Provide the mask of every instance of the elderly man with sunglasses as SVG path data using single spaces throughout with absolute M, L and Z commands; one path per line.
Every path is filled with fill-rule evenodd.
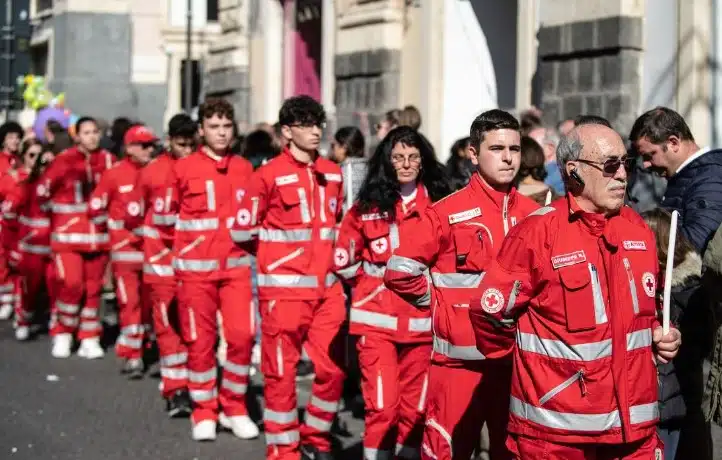
M 507 445 L 516 459 L 561 458 L 572 460 L 662 458 L 662 445 L 657 436 L 657 375 L 655 359 L 665 362 L 676 356 L 682 337 L 676 328 L 664 335 L 657 319 L 657 296 L 658 263 L 654 236 L 638 214 L 624 204 L 627 156 L 621 137 L 601 123 L 577 126 L 559 144 L 557 155 L 569 194 L 532 214 L 511 230 L 480 286 L 479 294 L 469 306 L 478 349 L 488 360 L 514 356 Z

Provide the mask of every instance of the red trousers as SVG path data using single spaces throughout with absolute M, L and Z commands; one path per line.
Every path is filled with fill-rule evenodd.
M 468 460 L 480 442 L 481 430 L 485 421 L 489 430 L 490 458 L 494 460 L 504 460 L 512 458 L 505 445 L 509 406 L 511 367 L 507 360 L 477 362 L 467 367 L 456 367 L 431 363 L 426 418 L 421 453 L 421 458 L 425 460 Z
M 515 460 L 523 460 L 552 459 L 577 460 L 664 460 L 664 449 L 663 444 L 656 434 L 644 440 L 632 443 L 615 445 L 595 444 L 558 444 L 541 439 L 537 439 L 509 434 L 507 445 L 511 451 Z
M 401 458 L 417 458 L 421 441 L 428 386 L 428 373 L 432 348 L 431 343 L 413 343 L 407 344 L 395 343 L 383 337 L 368 335 L 359 338 L 357 345 L 359 364 L 362 377 L 361 386 L 365 405 L 364 458 L 391 458 L 395 455 Z
M 22 291 L 21 301 L 17 304 L 15 313 L 17 326 L 30 326 L 33 314 L 38 305 L 39 300 L 39 295 L 45 287 L 50 303 L 54 307 L 56 281 L 55 278 L 55 266 L 52 261 L 48 256 L 36 254 L 23 253 L 21 261 L 17 268 L 22 280 Z M 56 322 L 56 314 L 52 314 L 52 322 Z
M 77 338 L 81 340 L 99 337 L 102 331 L 99 315 L 100 299 L 108 257 L 107 253 L 92 253 L 63 252 L 55 254 L 55 270 L 57 282 L 57 296 L 55 303 L 58 321 L 50 334 L 73 333 L 77 330 Z
M 261 302 L 262 328 L 261 350 L 262 354 L 261 369 L 264 376 L 264 389 L 265 409 L 263 415 L 268 459 L 279 460 L 298 460 L 300 456 L 299 443 L 313 446 L 322 451 L 331 451 L 330 431 L 342 394 L 345 375 L 342 366 L 344 359 L 344 345 L 340 330 L 346 316 L 345 300 L 340 282 L 328 289 L 326 297 L 321 301 L 305 301 L 283 300 Z M 306 350 L 316 372 L 310 400 L 306 408 L 304 424 L 298 424 L 296 385 L 296 367 L 301 356 L 302 347 Z
M 194 404 L 192 419 L 194 423 L 209 419 L 216 420 L 219 412 L 219 402 L 224 414 L 228 416 L 247 415 L 246 396 L 248 384 L 251 354 L 254 339 L 255 321 L 250 282 L 249 278 L 237 278 L 219 281 L 201 282 L 178 282 L 178 309 L 182 336 L 188 351 L 188 388 Z M 227 352 L 220 388 L 220 402 L 216 386 L 217 378 L 217 362 L 215 350 L 218 337 L 218 325 L 217 314 L 219 308 L 223 322 L 223 331 L 227 344 Z
M 172 396 L 176 391 L 188 388 L 188 373 L 187 366 L 188 354 L 187 349 L 179 333 L 177 303 L 175 302 L 176 290 L 175 284 L 167 284 L 156 283 L 147 285 L 152 307 L 153 322 L 160 358 L 162 386 L 162 395 L 166 398 Z
M 116 356 L 125 359 L 142 359 L 144 341 L 146 333 L 146 324 L 150 324 L 151 314 L 151 302 L 147 290 L 142 282 L 142 267 L 124 266 L 118 264 L 113 267 L 116 283 L 116 298 L 118 302 L 120 334 L 116 343 Z

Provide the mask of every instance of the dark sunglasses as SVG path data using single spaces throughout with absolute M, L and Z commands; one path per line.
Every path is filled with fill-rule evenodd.
M 604 174 L 613 175 L 618 171 L 620 166 L 623 164 L 626 170 L 629 171 L 635 163 L 635 157 L 626 156 L 620 158 L 614 157 L 606 159 L 604 162 L 600 162 L 589 160 L 580 159 L 576 160 L 582 163 L 591 165 L 604 172 Z
M 140 143 L 140 145 L 143 149 L 154 148 L 156 144 L 153 142 L 143 142 L 145 143 Z

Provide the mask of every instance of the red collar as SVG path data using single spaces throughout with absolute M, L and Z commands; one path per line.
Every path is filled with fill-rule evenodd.
M 287 161 L 295 165 L 300 168 L 305 168 L 309 167 L 313 169 L 316 167 L 317 162 L 320 156 L 317 152 L 314 159 L 310 163 L 306 163 L 298 161 L 293 155 L 288 147 L 285 147 L 282 152 L 282 156 L 287 159 Z
M 470 185 L 475 193 L 483 194 L 487 196 L 491 202 L 495 204 L 499 210 L 502 210 L 504 206 L 504 199 L 507 198 L 507 207 L 510 208 L 515 204 L 517 192 L 516 187 L 511 186 L 508 193 L 501 192 L 496 190 L 485 181 L 479 172 L 477 172 L 471 176 Z

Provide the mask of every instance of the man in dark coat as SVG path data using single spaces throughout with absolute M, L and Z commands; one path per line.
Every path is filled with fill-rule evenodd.
M 680 224 L 679 229 L 690 241 L 699 253 L 703 254 L 710 240 L 722 222 L 722 150 L 707 147 L 702 148 L 696 143 L 688 126 L 680 114 L 666 107 L 657 107 L 645 113 L 636 120 L 629 136 L 634 148 L 641 156 L 645 167 L 667 178 L 667 188 L 661 203 L 663 208 L 680 211 Z

